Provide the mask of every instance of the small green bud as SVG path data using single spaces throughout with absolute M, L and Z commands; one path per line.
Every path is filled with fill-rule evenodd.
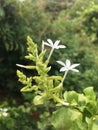
M 39 105 L 44 104 L 44 101 L 43 96 L 37 95 L 34 99 L 33 101 L 34 105 Z

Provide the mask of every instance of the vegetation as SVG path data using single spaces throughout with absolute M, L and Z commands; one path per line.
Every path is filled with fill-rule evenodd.
M 59 41 L 58 40 L 53 44 L 51 40 L 49 38 L 47 43 L 43 41 L 42 46 L 42 52 L 38 53 L 37 45 L 34 43 L 30 37 L 28 37 L 27 40 L 28 48 L 27 47 L 28 52 L 28 55 L 24 57 L 34 62 L 35 65 L 25 65 L 27 66 L 16 64 L 20 67 L 27 69 L 36 69 L 38 75 L 34 76 L 29 76 L 29 77 L 22 73 L 22 71 L 17 70 L 17 74 L 19 78 L 19 81 L 25 86 L 20 90 L 23 92 L 32 92 L 33 98 L 33 104 L 42 106 L 43 109 L 44 107 L 44 113 L 42 116 L 42 122 L 38 121 L 38 128 L 41 130 L 46 130 L 50 129 L 57 130 L 61 129 L 62 130 L 75 130 L 73 129 L 82 130 L 93 130 L 98 129 L 98 122 L 97 124 L 98 116 L 98 109 L 97 111 L 98 105 L 98 100 L 96 99 L 96 95 L 93 90 L 93 87 L 84 88 L 83 93 L 78 93 L 75 91 L 65 91 L 63 87 L 63 83 L 66 77 L 67 73 L 71 70 L 77 72 L 78 72 L 78 70 L 74 68 L 80 65 L 79 64 L 75 64 L 71 65 L 70 60 L 66 60 L 66 64 L 60 61 L 56 62 L 64 66 L 60 69 L 60 71 L 64 71 L 65 73 L 63 77 L 52 75 L 54 76 L 49 76 L 48 73 L 50 69 L 48 65 L 54 49 L 64 48 L 66 47 L 62 45 L 58 45 Z M 47 60 L 44 59 L 44 57 L 46 50 L 43 50 L 45 45 L 49 46 L 52 48 L 50 52 L 49 56 Z M 52 106 L 51 112 L 50 114 L 50 109 Z M 48 121 L 44 121 L 47 119 L 48 117 Z
M 17 106 L 15 103 L 14 106 L 10 106 L 7 102 L 3 102 L 1 106 L 0 104 L 0 129 L 5 130 L 22 130 L 20 129 L 28 130 L 32 130 L 36 129 L 36 120 L 37 122 L 36 110 L 37 109 L 33 108 L 33 105 L 31 108 L 31 104 L 26 103 L 23 105 Z
M 61 105 L 60 107 L 56 106 L 56 102 L 53 102 L 54 98 L 50 98 L 50 93 L 46 99 L 48 100 L 41 101 L 44 103 L 52 100 L 52 104 L 48 105 L 48 107 L 42 105 L 37 107 L 35 105 L 34 112 L 36 107 L 37 115 L 40 115 L 40 122 L 39 120 L 35 127 L 33 119 L 30 127 L 28 128 L 20 127 L 23 129 L 32 129 L 31 126 L 33 125 L 35 129 L 40 129 L 44 130 L 48 129 L 65 129 L 65 125 L 63 128 L 58 128 L 59 125 L 55 117 L 61 119 L 60 113 L 63 117 L 62 111 L 67 111 L 73 115 L 74 114 L 78 116 L 72 120 L 77 120 L 81 122 L 82 118 L 84 122 L 77 124 L 69 129 L 71 130 L 76 127 L 76 129 L 89 129 L 97 129 L 96 123 L 97 125 L 97 110 L 96 108 L 98 103 L 96 98 L 98 94 L 98 75 L 98 26 L 98 0 L 89 0 L 85 1 L 81 0 L 68 0 L 59 2 L 59 0 L 46 1 L 42 0 L 30 0 L 26 1 L 10 0 L 0 0 L 0 48 L 0 105 L 1 103 L 0 109 L 6 100 L 9 103 L 2 108 L 9 107 L 10 108 L 9 112 L 10 114 L 11 107 L 14 112 L 22 113 L 24 111 L 18 111 L 18 109 L 22 104 L 25 110 L 25 102 L 31 103 L 33 98 L 40 95 L 37 93 L 33 93 L 37 90 L 32 91 L 34 92 L 24 93 L 20 92 L 21 85 L 18 81 L 16 73 L 17 68 L 16 64 L 33 65 L 35 66 L 34 61 L 26 59 L 23 57 L 28 54 L 26 40 L 27 36 L 29 36 L 35 41 L 34 45 L 38 46 L 38 55 L 44 56 L 44 61 L 48 58 L 48 54 L 50 49 L 47 46 L 47 53 L 44 51 L 41 55 L 41 50 L 42 40 L 46 40 L 50 38 L 54 41 L 60 40 L 62 44 L 66 46 L 66 49 L 55 50 L 49 63 L 45 62 L 41 64 L 44 67 L 43 72 L 44 73 L 48 72 L 48 78 L 51 78 L 45 80 L 53 80 L 55 83 L 54 87 L 60 83 L 63 74 L 59 72 L 59 65 L 55 62 L 59 59 L 64 62 L 66 58 L 71 59 L 71 63 L 80 63 L 79 69 L 79 73 L 75 77 L 74 72 L 68 74 L 66 78 L 63 83 L 63 96 L 63 100 L 72 104 L 76 104 L 77 108 L 70 107 L 66 108 Z M 20 72 L 28 77 L 34 77 L 33 82 L 39 85 L 36 75 L 41 73 L 38 68 L 37 72 L 35 69 L 31 70 L 20 68 Z M 6 126 L 4 130 L 7 129 L 20 129 L 20 128 L 15 128 L 13 124 L 7 128 L 7 123 L 6 123 L 5 118 L 0 117 L 0 124 L 2 124 L 0 127 Z M 10 116 L 11 119 L 7 118 L 7 122 L 17 122 L 16 116 Z M 93 94 L 95 98 L 90 99 L 84 91 L 89 91 Z M 72 99 L 68 100 L 67 96 L 70 97 L 69 95 L 76 95 L 74 101 Z M 26 115 L 28 119 L 31 111 L 25 114 L 24 120 L 26 121 Z M 52 77 L 52 75 L 61 75 L 58 77 Z M 33 78 L 29 79 L 27 84 L 32 81 Z M 82 112 L 80 115 L 80 108 L 83 107 Z M 81 96 L 82 95 L 83 101 L 79 101 Z M 44 89 L 42 89 L 38 92 L 42 93 Z M 53 118 L 55 122 L 50 123 Z M 49 83 L 46 83 L 48 87 L 50 88 Z M 51 69 L 46 67 L 51 66 Z M 33 109 L 29 106 L 28 104 L 28 108 Z M 50 69 L 46 71 L 44 69 Z M 14 110 L 13 107 L 17 107 Z M 44 112 L 42 111 L 44 106 Z M 82 123 L 82 126 L 78 125 Z M 15 100 L 16 104 L 13 103 Z M 50 117 L 47 121 L 45 120 Z M 3 121 L 5 124 L 1 123 Z M 24 124 L 29 124 L 28 122 Z M 84 126 L 86 128 L 81 128 Z M 65 123 L 66 119 L 64 118 Z M 70 121 L 70 115 L 69 118 Z M 0 112 L 1 113 L 1 108 Z

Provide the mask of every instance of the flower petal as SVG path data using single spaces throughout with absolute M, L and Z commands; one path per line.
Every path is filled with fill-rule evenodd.
M 58 45 L 58 49 L 61 48 L 66 48 L 66 46 L 64 45 Z
M 71 63 L 69 59 L 68 60 L 67 58 L 66 63 L 67 68 L 69 68 L 71 64 Z
M 66 67 L 62 67 L 60 70 L 60 72 L 62 72 L 68 70 Z
M 72 69 L 80 65 L 81 64 L 74 64 L 70 66 L 70 69 Z
M 57 47 L 60 42 L 60 40 L 56 40 L 58 41 L 55 41 L 54 46 L 55 47 Z
M 50 46 L 50 44 L 46 42 L 42 41 L 42 45 L 43 44 L 47 46 Z
M 51 47 L 53 47 L 53 43 L 51 39 L 47 39 L 47 40 Z
M 75 72 L 79 72 L 79 70 L 75 69 L 70 69 Z
M 63 66 L 65 66 L 64 62 L 60 61 L 55 61 L 58 63 Z

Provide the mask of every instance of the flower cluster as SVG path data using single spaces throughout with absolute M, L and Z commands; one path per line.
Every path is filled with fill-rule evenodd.
M 58 61 L 56 62 L 64 67 L 61 67 L 60 72 L 65 72 L 64 77 L 63 75 L 62 83 L 63 83 L 66 76 L 69 70 L 71 70 L 75 72 L 79 72 L 79 70 L 75 69 L 76 67 L 80 65 L 81 64 L 72 64 L 71 66 L 71 63 L 69 59 L 67 59 L 65 63 L 61 61 Z M 42 50 L 43 52 L 44 48 L 45 45 L 51 47 L 51 50 L 49 55 L 48 60 L 50 60 L 52 54 L 55 48 L 56 49 L 65 48 L 67 47 L 63 45 L 59 45 L 60 41 L 60 40 L 55 41 L 55 43 L 53 43 L 51 39 L 47 39 L 47 42 L 43 41 L 42 42 Z

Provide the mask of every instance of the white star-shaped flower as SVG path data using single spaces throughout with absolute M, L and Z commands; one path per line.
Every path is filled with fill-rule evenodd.
M 59 45 L 60 41 L 61 40 L 56 40 L 54 44 L 51 39 L 47 39 L 47 42 L 43 41 L 42 42 L 43 49 L 44 49 L 44 45 L 48 46 L 54 49 L 65 48 L 67 47 L 64 45 Z
M 67 63 L 65 63 L 61 61 L 58 61 L 56 62 L 63 66 L 60 70 L 60 72 L 67 71 L 71 70 L 75 72 L 79 72 L 80 71 L 74 68 L 78 66 L 81 64 L 75 64 L 71 65 L 71 63 L 69 59 L 67 59 L 66 62 Z

